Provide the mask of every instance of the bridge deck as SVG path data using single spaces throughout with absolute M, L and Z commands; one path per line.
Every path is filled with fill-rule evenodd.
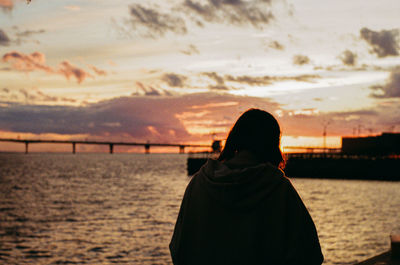
M 148 154 L 151 146 L 164 147 L 179 147 L 180 153 L 184 153 L 184 148 L 189 147 L 196 147 L 210 148 L 210 145 L 192 144 L 167 143 L 155 143 L 145 142 L 147 143 L 139 142 L 122 142 L 100 141 L 94 141 L 72 140 L 51 140 L 29 139 L 18 139 L 4 138 L 0 138 L 0 142 L 4 142 L 25 143 L 25 153 L 28 153 L 28 148 L 29 144 L 34 143 L 41 143 L 64 144 L 72 144 L 72 152 L 75 153 L 76 151 L 76 144 L 100 145 L 108 145 L 109 147 L 110 153 L 113 153 L 114 147 L 118 145 L 121 146 L 145 146 L 145 152 Z

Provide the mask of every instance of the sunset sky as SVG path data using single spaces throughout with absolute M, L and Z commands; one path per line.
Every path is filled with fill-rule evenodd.
M 0 0 L 0 137 L 15 137 L 38 139 L 85 139 L 182 143 L 209 143 L 214 132 L 219 139 L 224 139 L 229 129 L 241 113 L 251 107 L 262 108 L 274 114 L 280 122 L 283 133 L 283 145 L 321 146 L 324 125 L 327 125 L 328 145 L 340 146 L 340 136 L 365 135 L 400 131 L 400 0 L 342 0 L 330 1 L 308 0 L 170 0 L 166 1 L 78 0 L 34 0 L 30 1 Z M 0 143 L 0 150 L 23 150 L 23 145 Z

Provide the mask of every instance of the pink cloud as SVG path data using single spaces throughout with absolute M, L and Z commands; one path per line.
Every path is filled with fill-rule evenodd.
M 104 70 L 98 68 L 92 65 L 89 65 L 88 63 L 88 67 L 94 72 L 98 75 L 101 76 L 106 76 L 107 74 L 108 73 Z
M 1 7 L 4 11 L 8 11 L 12 10 L 12 9 L 14 5 L 12 0 L 0 0 L 0 9 Z
M 54 73 L 53 69 L 45 64 L 46 60 L 45 55 L 39 52 L 35 52 L 31 54 L 25 54 L 15 51 L 3 55 L 2 59 L 4 62 L 8 62 L 12 63 L 13 68 L 17 70 L 23 71 L 27 71 L 42 70 L 49 73 Z
M 0 105 L 0 128 L 11 132 L 40 134 L 51 133 L 63 135 L 89 135 L 100 139 L 128 140 L 162 142 L 209 142 L 211 138 L 210 134 L 216 133 L 218 138 L 223 139 L 240 114 L 249 108 L 259 108 L 264 109 L 276 116 L 280 123 L 284 136 L 322 136 L 324 122 L 330 120 L 328 136 L 351 135 L 352 129 L 368 121 L 368 126 L 365 130 L 371 128 L 378 132 L 400 123 L 397 100 L 390 105 L 380 105 L 373 108 L 339 112 L 323 113 L 313 109 L 292 110 L 282 109 L 282 106 L 268 98 L 262 98 L 214 93 L 209 92 L 172 96 L 134 96 L 114 98 L 80 106 L 44 105 L 34 105 L 10 103 L 5 107 Z M 26 95 L 28 99 L 32 96 L 44 100 L 51 101 L 52 97 L 43 93 L 27 93 L 21 89 L 20 93 Z
M 30 54 L 25 54 L 16 51 L 12 51 L 3 55 L 2 60 L 5 62 L 11 63 L 13 68 L 19 71 L 31 72 L 37 70 L 52 74 L 59 74 L 65 76 L 69 80 L 72 76 L 79 83 L 83 82 L 87 78 L 94 78 L 94 76 L 85 70 L 76 66 L 65 60 L 61 62 L 58 68 L 52 68 L 46 64 L 46 59 L 44 54 L 39 52 L 35 52 Z M 107 73 L 103 70 L 101 70 L 94 66 L 90 65 L 88 66 L 98 75 L 106 75 Z
M 75 78 L 79 84 L 80 83 L 86 79 L 87 77 L 93 78 L 93 76 L 84 70 L 73 65 L 67 61 L 63 61 L 60 65 L 59 72 L 62 74 L 69 80 L 71 76 L 75 77 Z

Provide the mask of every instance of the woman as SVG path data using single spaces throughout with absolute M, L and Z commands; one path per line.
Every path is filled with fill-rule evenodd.
M 186 189 L 170 245 L 171 256 L 174 264 L 221 264 L 280 264 L 307 265 L 322 264 L 323 258 L 315 226 L 305 206 L 294 188 L 281 169 L 284 160 L 280 149 L 280 139 L 281 133 L 279 125 L 275 118 L 267 112 L 257 109 L 250 109 L 241 115 L 229 133 L 225 146 L 217 160 L 210 159 L 193 177 Z

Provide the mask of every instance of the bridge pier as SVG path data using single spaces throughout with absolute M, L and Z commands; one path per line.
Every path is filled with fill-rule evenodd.
M 0 138 L 0 142 L 9 142 L 20 143 L 25 144 L 25 153 L 28 154 L 29 152 L 29 144 L 34 143 L 41 143 L 64 144 L 72 144 L 72 154 L 77 154 L 77 145 L 80 144 L 96 145 L 109 146 L 109 153 L 112 154 L 114 153 L 114 145 L 131 146 L 144 146 L 146 154 L 149 154 L 151 146 L 164 147 L 170 147 L 179 148 L 179 153 L 185 153 L 185 147 L 200 147 L 205 148 L 205 147 L 209 148 L 211 146 L 195 144 L 171 143 L 152 143 L 148 141 L 146 143 L 140 142 L 121 142 L 99 141 L 77 140 L 78 139 L 72 140 L 54 140 L 46 139 L 48 140 L 32 139 L 20 139 L 18 136 L 18 139 L 4 138 Z
M 113 144 L 109 144 L 109 150 L 110 154 L 113 154 L 113 147 L 114 145 Z
M 186 147 L 182 145 L 180 146 L 179 147 L 179 152 L 180 154 L 184 154 L 185 153 L 184 148 Z

